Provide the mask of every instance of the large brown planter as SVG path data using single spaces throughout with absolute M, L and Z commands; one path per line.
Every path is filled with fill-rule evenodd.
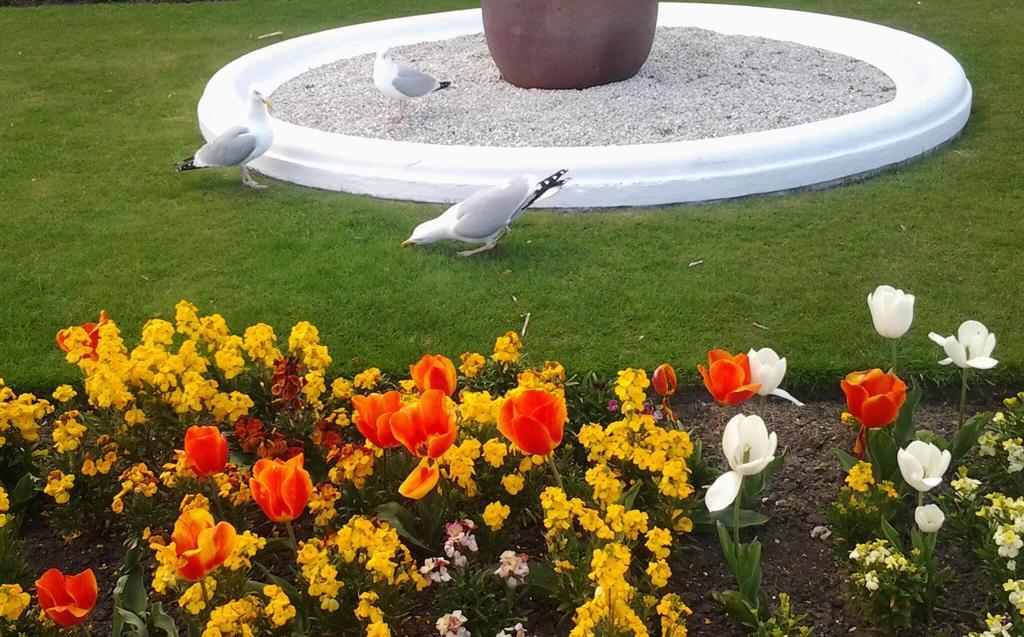
M 481 0 L 486 40 L 492 56 L 504 79 L 520 88 L 579 89 L 628 79 L 637 73 L 650 54 L 657 24 L 658 0 Z

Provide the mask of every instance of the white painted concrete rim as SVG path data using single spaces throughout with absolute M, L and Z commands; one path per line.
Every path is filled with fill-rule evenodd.
M 959 63 L 945 50 L 919 37 L 876 24 L 822 14 L 746 6 L 667 2 L 660 4 L 660 26 L 692 26 L 724 33 L 790 41 L 839 53 L 870 63 L 891 77 L 896 87 L 896 98 L 878 107 L 808 124 L 741 135 L 661 144 L 576 147 L 515 148 L 419 144 L 341 135 L 273 120 L 275 139 L 271 150 L 251 166 L 270 177 L 312 187 L 394 199 L 447 203 L 457 201 L 484 186 L 498 184 L 524 173 L 547 174 L 562 168 L 571 169 L 572 183 L 545 205 L 561 208 L 643 206 L 707 201 L 797 189 L 868 173 L 918 157 L 958 135 L 970 116 L 972 89 Z M 201 132 L 208 140 L 237 123 L 244 113 L 248 87 L 256 86 L 268 93 L 299 74 L 339 59 L 376 51 L 381 47 L 447 39 L 482 32 L 481 10 L 474 9 L 365 23 L 302 36 L 259 49 L 228 64 L 211 78 L 197 107 Z

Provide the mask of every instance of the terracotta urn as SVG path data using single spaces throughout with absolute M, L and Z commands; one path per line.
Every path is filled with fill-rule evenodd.
M 649 56 L 654 41 L 658 12 L 658 0 L 481 0 L 486 41 L 494 61 L 505 80 L 521 88 L 566 89 L 581 89 L 628 79 L 637 73 Z

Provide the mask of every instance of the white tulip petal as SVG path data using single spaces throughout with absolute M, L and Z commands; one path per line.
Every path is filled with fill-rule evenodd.
M 934 342 L 941 347 L 945 345 L 947 338 L 935 332 L 930 332 L 928 336 Z
M 742 477 L 740 474 L 733 471 L 729 471 L 719 476 L 709 488 L 705 497 L 706 506 L 710 512 L 715 512 L 723 510 L 733 503 L 738 495 L 741 487 Z
M 771 392 L 771 396 L 772 395 L 782 398 L 789 401 L 795 405 L 801 407 L 805 405 L 786 391 L 780 388 L 778 388 Z
M 767 466 L 771 462 L 776 458 L 772 455 L 770 455 L 745 463 L 734 468 L 734 471 L 742 475 L 747 476 L 757 475 L 763 471 Z
M 981 349 L 977 354 L 984 357 L 989 357 L 992 353 L 996 345 L 996 337 L 994 333 L 990 333 L 984 344 Z
M 985 370 L 993 368 L 998 365 L 998 361 L 994 358 L 981 356 L 968 360 L 967 365 L 972 368 Z
M 938 362 L 939 365 L 949 365 L 953 362 L 951 358 L 946 358 L 939 361 Z
M 939 531 L 943 524 L 945 519 L 945 515 L 941 509 L 935 504 L 931 504 L 924 506 L 918 506 L 915 510 L 915 521 L 918 527 L 922 532 L 929 533 L 934 533 Z
M 739 414 L 730 419 L 724 430 L 722 442 L 723 454 L 729 462 L 731 467 L 734 461 L 735 452 L 740 446 L 739 425 L 745 417 L 743 414 Z
M 949 337 L 946 342 L 944 348 L 946 353 L 958 367 L 963 368 L 967 366 L 967 355 L 966 348 L 955 339 L 953 337 Z

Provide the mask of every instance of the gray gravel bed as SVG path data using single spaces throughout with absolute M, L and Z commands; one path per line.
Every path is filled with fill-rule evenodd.
M 725 35 L 697 28 L 659 28 L 651 58 L 631 80 L 579 91 L 522 90 L 502 81 L 481 34 L 394 48 L 391 56 L 398 62 L 455 82 L 453 87 L 410 104 L 405 121 L 391 125 L 389 117 L 397 113 L 398 105 L 379 94 L 372 83 L 373 55 L 338 60 L 295 77 L 273 93 L 274 117 L 299 125 L 337 133 L 390 140 L 454 145 L 539 146 L 587 146 L 655 143 L 711 138 L 791 126 L 826 119 L 878 106 L 896 97 L 893 81 L 876 67 L 852 58 L 795 43 L 754 37 Z

